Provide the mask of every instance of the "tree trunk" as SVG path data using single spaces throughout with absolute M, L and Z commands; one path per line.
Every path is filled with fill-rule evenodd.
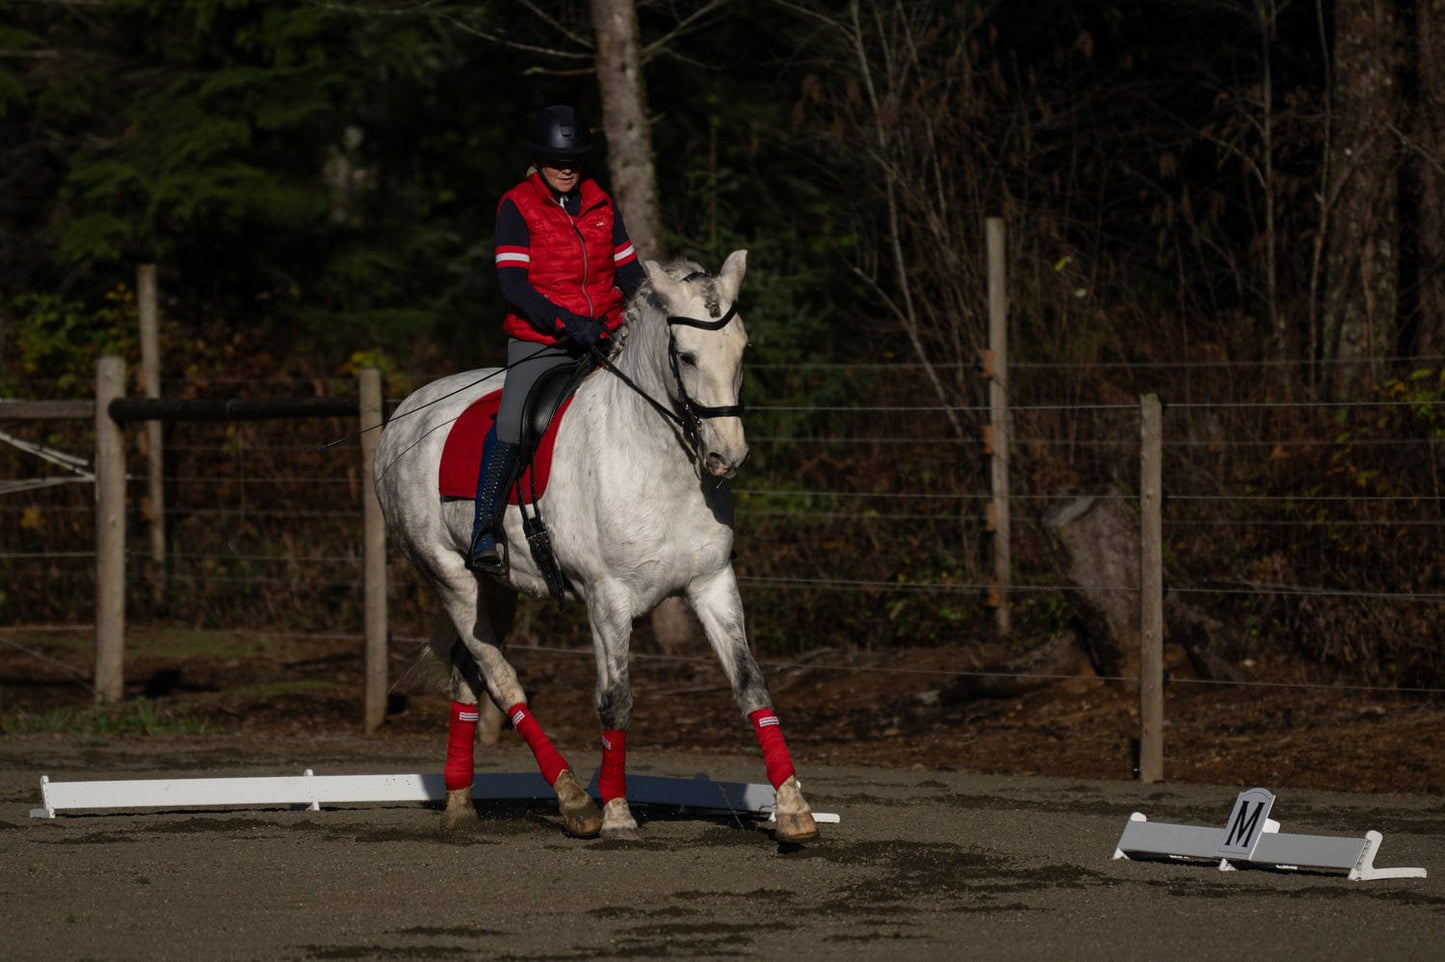
M 1418 213 L 1417 320 L 1409 348 L 1419 355 L 1428 356 L 1445 351 L 1445 0 L 1420 0 L 1417 10 L 1417 39 L 1418 114 L 1415 125 L 1418 170 L 1418 205 L 1411 205 Z
M 637 14 L 634 0 L 590 0 L 597 49 L 596 66 L 602 106 L 612 192 L 640 258 L 651 259 L 661 257 L 660 220 L 650 127 L 638 40 Z M 666 598 L 651 615 L 654 640 L 663 652 L 673 653 L 688 649 L 702 634 L 701 626 L 682 598 Z
M 1382 371 L 1380 361 L 1395 352 L 1398 297 L 1399 237 L 1397 209 L 1398 139 L 1394 131 L 1399 128 L 1402 45 L 1401 31 L 1391 0 L 1336 0 L 1331 100 L 1335 126 L 1327 194 L 1335 203 L 1326 250 L 1326 286 L 1323 302 L 1322 358 L 1326 363 L 1327 394 L 1339 400 L 1354 397 Z
M 651 137 L 637 35 L 638 27 L 634 0 L 590 0 L 597 47 L 596 65 L 602 108 L 612 192 L 639 255 L 643 259 L 660 257 L 659 216 Z

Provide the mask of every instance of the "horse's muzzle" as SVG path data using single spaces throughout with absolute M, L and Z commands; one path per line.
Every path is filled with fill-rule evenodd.
M 737 471 L 747 459 L 750 453 L 746 448 L 739 459 L 734 461 L 717 452 L 709 452 L 704 460 L 706 471 L 714 477 L 731 479 Z

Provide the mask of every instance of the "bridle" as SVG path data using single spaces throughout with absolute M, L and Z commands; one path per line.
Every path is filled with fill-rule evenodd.
M 700 458 L 699 449 L 701 424 L 703 420 L 724 417 L 742 417 L 745 411 L 744 396 L 740 387 L 737 403 L 730 405 L 709 406 L 700 404 L 687 393 L 679 368 L 679 357 L 673 331 L 676 326 L 685 326 L 710 331 L 718 331 L 730 323 L 737 313 L 737 306 L 735 302 L 723 317 L 710 322 L 687 317 L 669 315 L 666 319 L 669 337 L 669 359 L 685 420 L 678 419 L 683 431 L 685 444 L 693 453 L 695 460 Z M 693 274 L 687 280 L 700 275 Z
M 701 457 L 699 450 L 701 424 L 703 420 L 725 417 L 742 417 L 746 410 L 741 388 L 736 404 L 711 406 L 700 404 L 688 394 L 681 376 L 679 356 L 674 331 L 675 327 L 682 326 L 714 332 L 725 328 L 737 315 L 736 301 L 722 317 L 712 320 L 702 320 L 685 316 L 668 315 L 665 319 L 667 325 L 669 362 L 682 408 L 681 415 L 652 397 L 622 372 L 595 346 L 590 349 L 600 363 L 642 397 L 657 411 L 680 428 L 684 445 L 698 462 Z M 713 276 L 704 272 L 695 272 L 683 278 L 683 283 Z

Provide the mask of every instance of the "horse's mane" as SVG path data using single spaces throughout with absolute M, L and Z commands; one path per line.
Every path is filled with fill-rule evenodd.
M 625 306 L 624 321 L 613 337 L 614 345 L 609 356 L 615 355 L 621 351 L 630 330 L 646 322 L 642 319 L 643 311 L 649 309 L 659 317 L 665 317 L 666 308 L 654 291 L 651 279 L 646 279 Z M 697 274 L 706 274 L 704 268 L 697 262 L 685 257 L 679 257 L 660 265 L 663 271 L 671 278 L 682 280 Z
M 654 292 L 651 280 L 647 278 L 627 305 L 625 314 L 628 323 L 633 322 L 644 305 L 650 306 L 659 311 L 664 309 Z M 663 272 L 674 279 L 682 280 L 696 274 L 706 274 L 704 268 L 693 260 L 683 257 L 679 257 L 661 265 Z

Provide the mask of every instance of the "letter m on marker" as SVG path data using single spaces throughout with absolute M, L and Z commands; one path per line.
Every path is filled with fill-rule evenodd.
M 1269 813 L 1274 801 L 1274 795 L 1262 788 L 1254 788 L 1241 793 L 1238 797 L 1215 853 L 1216 857 L 1249 860 L 1260 837 L 1266 827 Z
M 1261 815 L 1264 809 L 1264 803 L 1257 803 L 1251 814 L 1249 801 L 1245 800 L 1235 809 L 1233 820 L 1226 830 L 1225 847 L 1234 847 L 1249 848 L 1249 842 L 1259 827 Z

